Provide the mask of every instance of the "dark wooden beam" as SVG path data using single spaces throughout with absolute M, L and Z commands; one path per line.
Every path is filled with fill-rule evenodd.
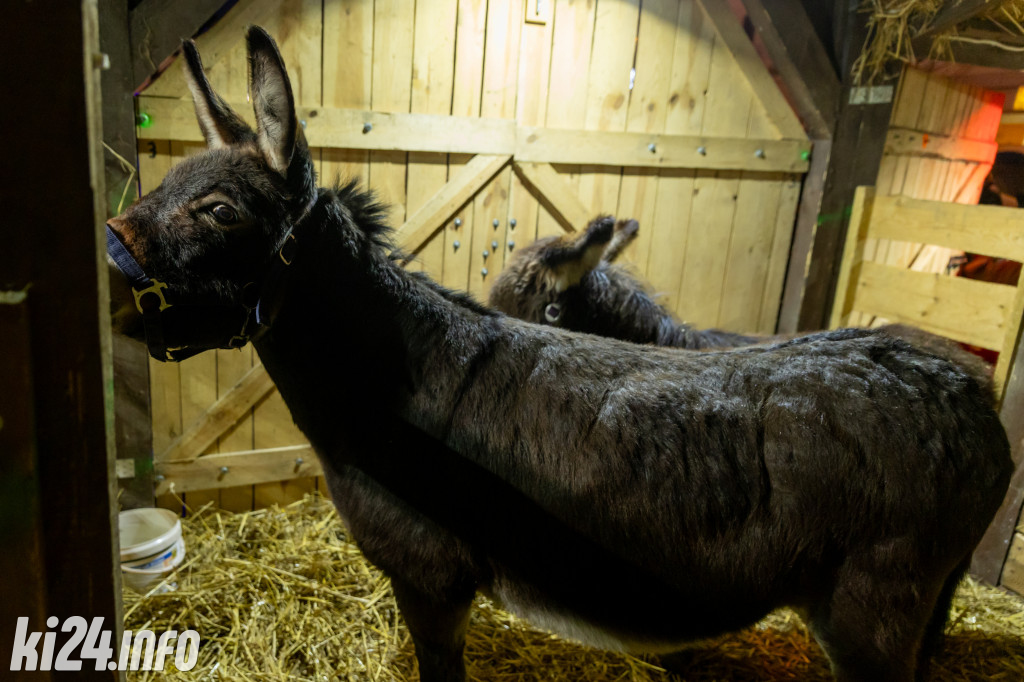
M 6 2 L 3 21 L 12 28 L 0 43 L 0 78 L 10 102 L 22 104 L 0 110 L 0 129 L 12 132 L 5 136 L 5 155 L 15 172 L 6 173 L 2 187 L 6 243 L 0 251 L 0 290 L 24 294 L 19 310 L 6 312 L 0 324 L 4 341 L 1 417 L 17 421 L 0 429 L 5 440 L 2 460 L 17 459 L 23 501 L 12 514 L 0 518 L 17 524 L 17 548 L 5 539 L 4 554 L 21 560 L 6 562 L 0 593 L 6 617 L 0 619 L 0 639 L 10 644 L 17 614 L 8 610 L 13 603 L 25 608 L 30 630 L 47 630 L 39 616 L 56 617 L 63 624 L 71 616 L 104 618 L 104 628 L 117 633 L 121 625 L 112 488 L 113 450 L 108 443 L 113 407 L 105 397 L 111 371 L 107 279 L 98 266 L 102 261 L 103 184 L 99 71 L 101 64 L 95 1 L 78 3 Z M 112 670 L 93 671 L 87 663 L 74 679 L 115 681 L 120 676 Z M 50 679 L 50 673 L 30 673 L 32 679 Z M 22 401 L 22 408 L 7 412 L 11 401 Z
M 134 85 L 138 86 L 154 73 L 162 62 L 179 48 L 182 39 L 193 37 L 220 8 L 232 0 L 143 0 L 130 13 L 130 38 Z
M 776 329 L 776 333 L 791 334 L 797 332 L 809 260 L 814 244 L 818 218 L 820 214 L 826 179 L 832 155 L 833 139 L 828 139 L 814 140 L 814 144 L 810 167 L 804 178 L 796 219 Z
M 1024 70 L 1024 41 L 1019 38 L 1002 34 L 997 42 L 1005 44 L 1014 49 L 1003 49 L 989 42 L 971 42 L 956 40 L 950 43 L 953 61 L 962 64 L 970 64 L 1016 71 Z M 968 40 L 975 39 L 972 31 L 963 35 Z M 982 40 L 992 40 L 988 38 L 978 38 Z
M 1016 469 L 1006 497 L 996 516 L 974 554 L 971 569 L 973 575 L 993 585 L 998 584 L 1024 501 L 1024 350 L 1024 335 L 1018 342 L 1014 363 L 1008 378 L 1000 411 L 1000 417 L 1006 431 Z
M 799 0 L 741 0 L 790 102 L 812 139 L 831 139 L 838 110 L 841 85 L 828 56 Z
M 129 14 L 126 0 L 99 0 L 100 46 L 109 66 L 102 74 L 103 128 L 107 218 L 116 215 L 137 198 L 138 191 L 134 85 L 129 38 Z M 149 409 L 149 393 L 148 352 L 142 344 L 132 343 L 124 339 L 115 339 L 114 368 L 115 432 L 116 450 L 120 459 L 134 459 L 132 477 L 122 479 L 121 503 L 124 508 L 151 506 L 153 502 L 151 421 Z
M 835 135 L 820 208 L 813 234 L 810 257 L 796 315 L 796 328 L 786 331 L 803 331 L 825 329 L 828 324 L 835 288 L 835 280 L 841 258 L 854 190 L 858 185 L 873 185 L 876 180 L 892 109 L 891 95 L 876 96 L 876 102 L 849 102 L 854 89 L 845 90 L 846 102 L 841 109 Z M 783 311 L 792 317 L 794 301 Z M 877 94 L 887 91 L 871 90 Z
M 874 185 L 881 158 L 892 108 L 892 88 L 855 88 L 852 79 L 851 68 L 864 43 L 867 32 L 866 15 L 859 11 L 859 0 L 837 0 L 833 22 L 838 61 L 842 67 L 837 120 L 827 159 L 815 149 L 813 158 L 819 163 L 828 160 L 813 226 L 795 232 L 779 321 L 779 331 L 788 333 L 822 329 L 827 326 L 853 193 L 857 185 Z M 816 196 L 810 195 L 807 205 L 800 206 L 801 213 L 814 213 Z M 814 171 L 819 178 L 822 171 L 818 168 Z
M 960 24 L 967 21 L 988 9 L 996 7 L 1004 0 L 946 0 L 944 5 L 933 18 L 914 38 L 914 48 L 916 52 L 920 41 L 928 41 L 934 36 L 955 27 Z M 927 44 L 922 42 L 921 46 Z

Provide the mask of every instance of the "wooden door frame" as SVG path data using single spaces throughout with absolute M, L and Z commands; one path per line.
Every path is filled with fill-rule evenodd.
M 6 244 L 0 251 L 0 311 L 4 351 L 0 366 L 0 418 L 1 480 L 10 487 L 5 495 L 2 598 L 5 616 L 0 619 L 0 640 L 13 642 L 17 616 L 29 616 L 29 631 L 47 631 L 46 618 L 99 617 L 120 641 L 120 572 L 117 568 L 112 403 L 107 389 L 111 384 L 111 346 L 103 231 L 104 212 L 99 73 L 104 61 L 99 50 L 96 0 L 78 3 L 15 3 L 5 8 L 5 19 L 16 28 L 0 45 L 0 78 L 11 90 L 11 105 L 1 113 L 3 130 L 16 131 L 5 142 L 18 170 L 4 181 Z M 84 680 L 119 680 L 123 673 L 86 667 L 75 675 Z M 58 675 L 38 671 L 33 679 L 47 680 Z

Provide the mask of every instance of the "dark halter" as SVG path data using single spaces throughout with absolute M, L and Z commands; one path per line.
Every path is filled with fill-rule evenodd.
M 315 194 L 298 219 L 288 231 L 260 282 L 249 282 L 243 287 L 241 300 L 233 303 L 209 302 L 189 299 L 158 279 L 149 277 L 108 224 L 106 228 L 107 253 L 127 279 L 133 291 L 136 306 L 142 315 L 148 349 L 152 357 L 160 361 L 180 361 L 214 348 L 240 349 L 271 324 L 271 300 L 296 255 L 297 244 L 295 231 L 309 215 L 319 198 Z

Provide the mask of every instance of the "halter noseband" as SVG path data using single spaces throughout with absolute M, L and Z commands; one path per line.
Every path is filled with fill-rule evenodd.
M 217 348 L 242 348 L 258 332 L 270 326 L 269 299 L 278 286 L 295 257 L 297 245 L 295 230 L 310 214 L 319 196 L 315 194 L 286 234 L 260 283 L 252 280 L 243 287 L 241 301 L 234 303 L 207 302 L 189 299 L 176 292 L 164 282 L 148 276 L 108 224 L 106 228 L 107 253 L 128 281 L 133 292 L 136 307 L 142 315 L 147 345 L 151 356 L 160 361 L 181 361 L 206 350 Z

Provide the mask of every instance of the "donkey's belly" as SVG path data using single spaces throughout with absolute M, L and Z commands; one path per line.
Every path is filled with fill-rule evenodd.
M 727 599 L 722 600 L 723 613 L 696 613 L 678 607 L 687 601 L 683 595 L 650 594 L 648 600 L 637 600 L 633 609 L 626 613 L 619 610 L 617 619 L 601 618 L 601 623 L 592 617 L 543 599 L 526 586 L 498 577 L 491 586 L 482 588 L 484 593 L 495 600 L 501 607 L 537 627 L 596 648 L 634 653 L 667 653 L 681 650 L 688 645 L 753 624 L 772 609 L 766 605 L 736 604 Z M 592 596 L 595 605 L 614 598 L 617 586 L 611 582 L 604 592 L 595 592 Z M 706 602 L 696 609 L 702 612 L 709 606 Z M 703 620 L 700 615 L 709 615 Z

